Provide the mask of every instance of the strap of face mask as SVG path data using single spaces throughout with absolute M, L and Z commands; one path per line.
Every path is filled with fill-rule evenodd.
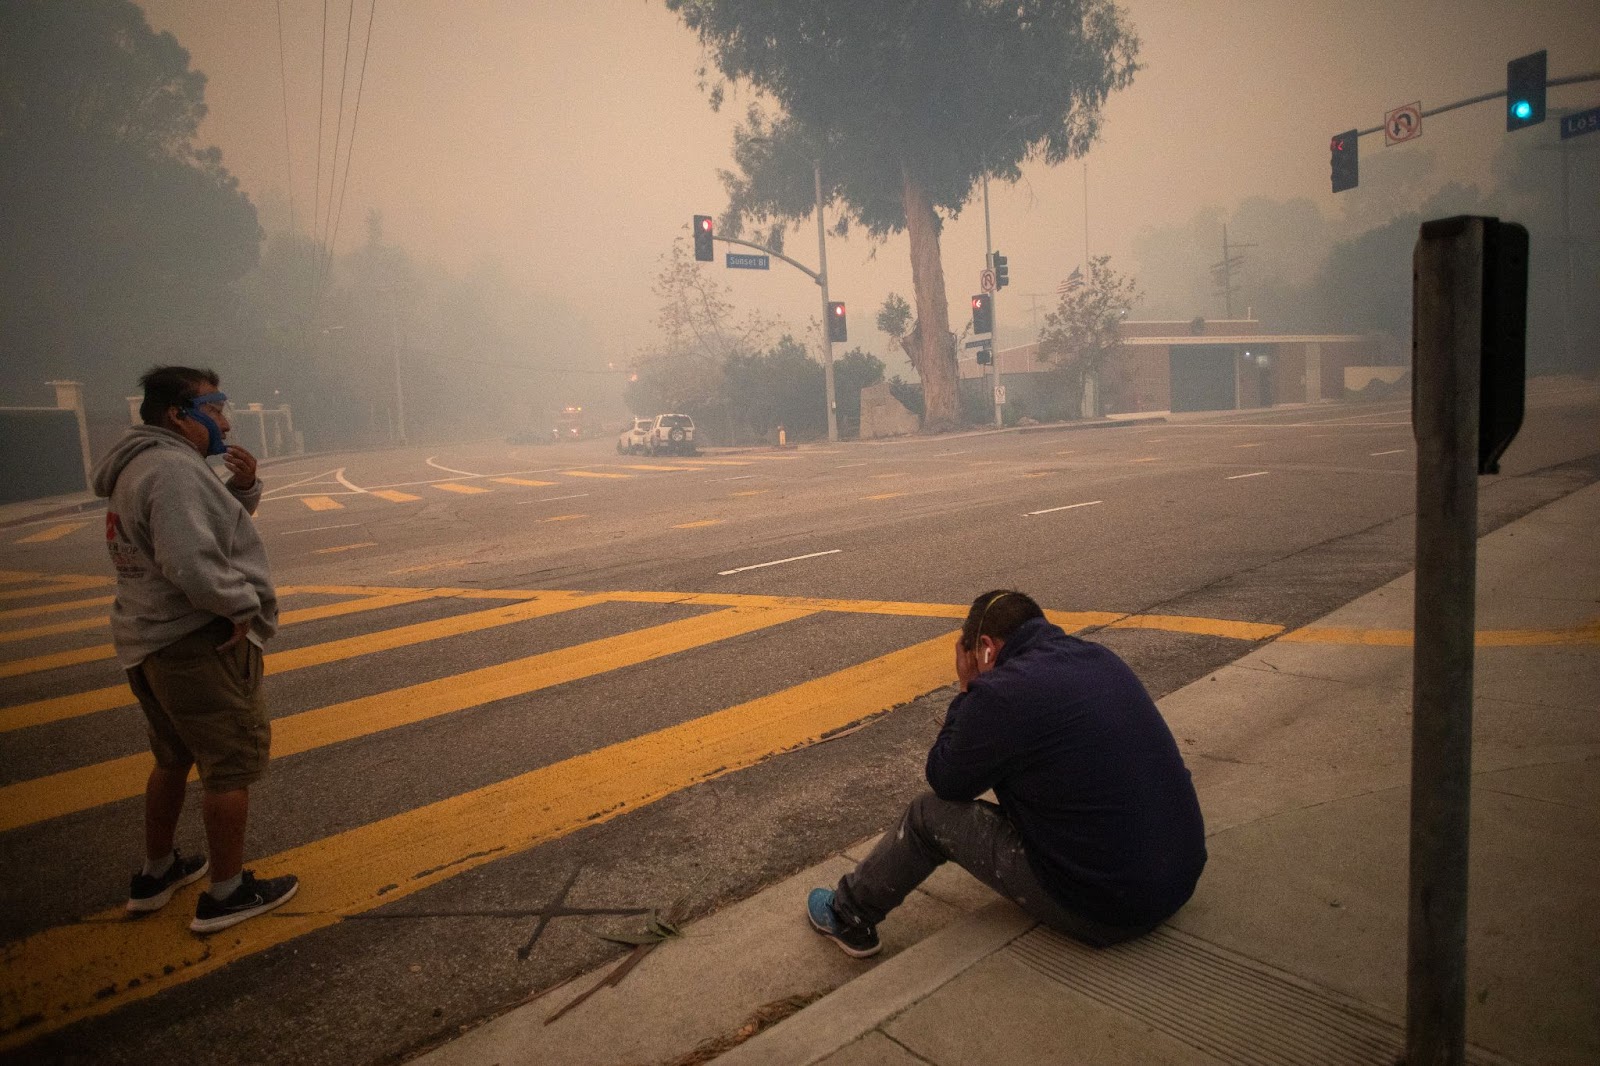
M 204 405 L 213 404 L 220 406 L 227 402 L 227 395 L 221 392 L 214 392 L 191 398 L 188 402 L 187 413 L 207 429 L 208 435 L 207 456 L 226 454 L 227 446 L 219 425 L 204 409 Z

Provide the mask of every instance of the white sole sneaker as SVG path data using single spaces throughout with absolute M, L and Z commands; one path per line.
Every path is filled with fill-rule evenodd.
M 297 879 L 287 891 L 269 900 L 258 894 L 255 903 L 245 905 L 214 917 L 202 919 L 198 914 L 191 922 L 189 927 L 192 932 L 205 934 L 219 931 L 270 911 L 286 903 L 297 894 L 299 884 Z
M 209 860 L 207 859 L 194 871 L 169 885 L 161 892 L 152 896 L 140 898 L 130 897 L 126 904 L 127 912 L 135 914 L 147 913 L 159 910 L 167 904 L 178 889 L 197 881 L 209 871 Z

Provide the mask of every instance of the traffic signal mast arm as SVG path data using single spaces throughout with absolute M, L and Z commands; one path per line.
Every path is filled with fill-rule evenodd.
M 1508 94 L 1504 88 L 1496 91 L 1482 94 L 1429 109 L 1420 112 L 1421 117 L 1425 118 L 1464 107 L 1500 98 L 1505 98 Z M 1592 73 L 1547 79 L 1545 83 L 1548 88 L 1596 81 L 1600 81 L 1600 71 Z M 1358 136 L 1365 136 L 1383 132 L 1384 126 L 1380 124 L 1369 128 L 1356 130 Z
M 821 275 L 803 264 L 775 250 L 750 241 L 718 235 L 713 235 L 712 240 L 748 247 L 777 258 L 795 267 L 807 275 L 819 286 L 823 284 Z

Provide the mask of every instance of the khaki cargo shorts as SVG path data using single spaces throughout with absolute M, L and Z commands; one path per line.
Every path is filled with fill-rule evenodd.
M 220 618 L 148 656 L 143 662 L 127 671 L 129 683 L 146 717 L 150 746 L 159 767 L 186 772 L 191 765 L 197 765 L 202 786 L 209 792 L 231 791 L 251 785 L 264 774 L 269 757 L 271 733 L 262 689 L 263 665 L 261 649 L 246 637 L 224 654 L 215 650 L 233 634 L 230 621 Z

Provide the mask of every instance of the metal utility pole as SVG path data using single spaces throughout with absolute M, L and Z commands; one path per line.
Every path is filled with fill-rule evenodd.
M 824 210 L 820 157 L 814 160 L 814 181 L 819 249 L 819 269 L 817 281 L 821 289 L 821 324 L 825 355 L 824 365 L 828 436 L 829 442 L 838 442 L 838 437 L 833 354 L 833 343 L 830 330 L 831 325 L 830 304 L 827 274 Z
M 1236 288 L 1233 281 L 1233 272 L 1244 264 L 1245 256 L 1233 253 L 1239 249 L 1257 247 L 1252 243 L 1236 243 L 1230 244 L 1226 224 L 1223 228 L 1223 259 L 1211 268 L 1213 277 L 1220 287 L 1219 294 L 1225 297 L 1225 314 L 1230 320 L 1233 316 L 1232 307 L 1232 295 Z
M 994 410 L 994 423 L 997 428 L 1003 428 L 1003 406 L 999 400 L 1000 375 L 997 314 L 998 285 L 990 301 L 992 324 L 990 348 L 991 352 L 991 392 Z M 985 167 L 983 178 L 983 189 L 985 232 L 985 259 L 986 269 L 993 269 L 993 254 L 991 230 L 987 168 Z
M 398 295 L 395 287 L 391 286 L 389 292 L 391 303 L 391 333 L 395 404 L 395 437 L 398 444 L 404 446 L 407 442 L 401 359 L 401 346 L 398 313 Z
M 1406 1063 L 1416 1066 L 1458 1066 L 1465 1061 L 1466 976 L 1478 473 L 1498 471 L 1497 459 L 1521 424 L 1525 367 L 1527 230 L 1492 218 L 1458 217 L 1424 223 L 1414 253 L 1414 372 L 1413 427 L 1417 446 L 1416 547 L 1407 992 Z

